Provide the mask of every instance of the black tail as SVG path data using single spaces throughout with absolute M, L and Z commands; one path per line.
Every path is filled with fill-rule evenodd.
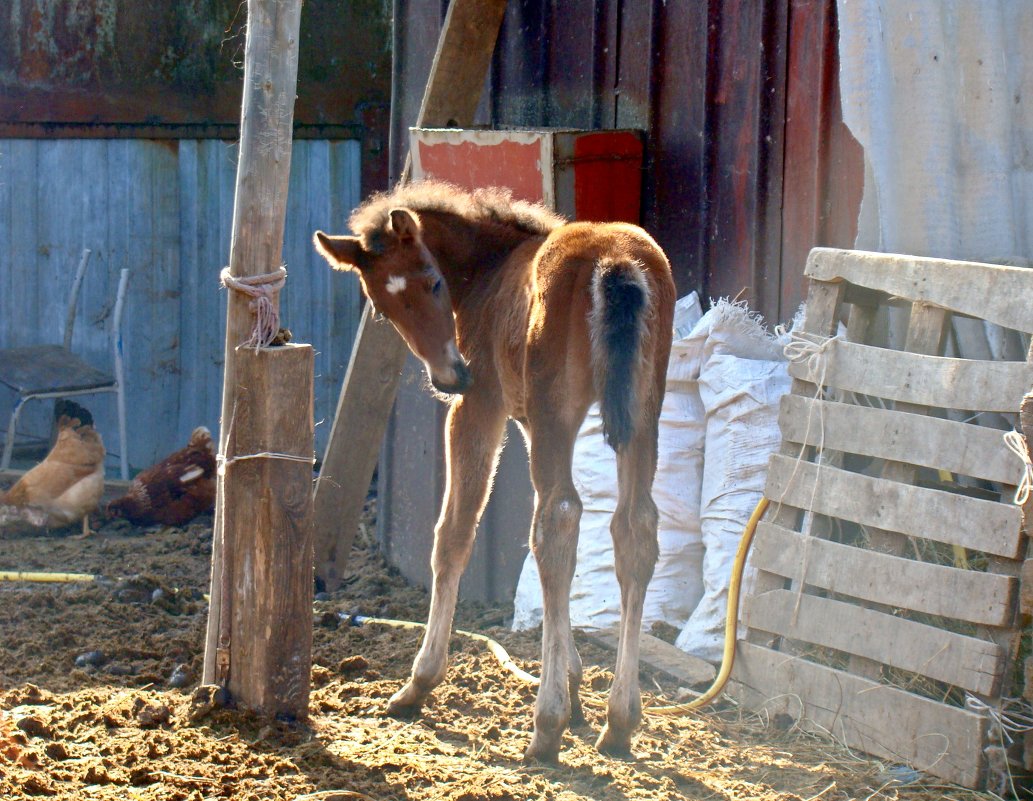
M 630 440 L 634 429 L 638 403 L 637 393 L 645 319 L 649 300 L 649 288 L 638 262 L 601 260 L 597 266 L 593 282 L 593 309 L 591 321 L 595 378 L 599 395 L 604 434 L 607 443 L 616 451 Z

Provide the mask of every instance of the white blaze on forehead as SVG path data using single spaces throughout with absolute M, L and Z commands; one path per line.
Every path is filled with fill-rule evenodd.
M 407 282 L 405 277 L 401 276 L 393 275 L 389 277 L 385 287 L 387 292 L 392 295 L 397 294 L 405 290 Z

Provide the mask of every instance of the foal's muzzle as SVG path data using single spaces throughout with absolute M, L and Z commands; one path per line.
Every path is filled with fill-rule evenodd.
M 447 394 L 462 394 L 471 386 L 473 379 L 468 367 L 463 359 L 457 359 L 451 366 L 451 370 L 453 377 L 447 381 L 442 380 L 438 377 L 431 375 L 431 383 L 438 391 Z

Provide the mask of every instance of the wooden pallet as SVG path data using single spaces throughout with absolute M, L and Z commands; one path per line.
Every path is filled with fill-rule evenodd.
M 747 706 L 791 715 L 803 726 L 826 731 L 849 746 L 895 763 L 904 763 L 960 785 L 981 789 L 1004 762 L 999 728 L 979 702 L 998 709 L 1003 697 L 1021 694 L 1012 682 L 1020 632 L 1017 611 L 1021 568 L 1027 551 L 1020 508 L 1011 501 L 1023 464 L 1005 447 L 1001 430 L 987 427 L 984 412 L 1015 414 L 1033 382 L 1033 365 L 1026 361 L 983 361 L 941 357 L 952 315 L 973 316 L 1025 334 L 1033 333 L 1033 269 L 816 248 L 807 259 L 808 292 L 799 358 L 791 362 L 792 390 L 782 401 L 780 423 L 784 446 L 771 460 L 765 494 L 771 505 L 757 531 L 749 562 L 760 572 L 743 602 L 744 640 L 739 643 L 733 690 Z M 889 315 L 907 320 L 904 348 L 885 346 Z

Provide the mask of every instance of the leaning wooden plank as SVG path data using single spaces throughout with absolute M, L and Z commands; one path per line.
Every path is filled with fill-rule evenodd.
M 340 586 L 369 486 L 369 480 L 360 477 L 371 476 L 376 466 L 384 425 L 372 424 L 356 426 L 354 422 L 365 419 L 375 410 L 378 414 L 392 405 L 399 375 L 408 352 L 407 348 L 398 346 L 399 337 L 389 322 L 376 320 L 367 304 L 362 318 L 345 377 L 314 495 L 315 539 L 315 570 L 327 589 L 331 590 Z
M 716 669 L 711 663 L 689 654 L 666 642 L 643 631 L 640 636 L 640 659 L 643 664 L 663 672 L 685 684 L 689 687 L 712 682 L 716 675 Z M 614 650 L 618 649 L 619 632 L 615 627 L 598 631 L 586 632 L 588 639 Z
M 920 613 L 989 626 L 1011 626 L 1018 581 L 1015 577 L 926 563 L 808 536 L 767 522 L 758 525 L 748 562 L 752 567 L 780 575 L 795 581 L 804 580 L 807 585 L 863 600 Z
M 1017 485 L 1022 473 L 1022 462 L 1005 447 L 1002 430 L 898 411 L 821 400 L 793 395 L 782 397 L 779 419 L 783 440 L 823 448 L 830 451 L 851 453 L 922 466 L 1009 485 Z
M 822 346 L 825 350 L 818 358 L 790 362 L 789 371 L 794 378 L 854 393 L 925 406 L 963 410 L 1014 413 L 1033 380 L 1033 364 L 1023 362 L 983 361 L 934 356 L 892 350 L 839 340 L 829 340 Z
M 748 598 L 750 626 L 795 640 L 859 656 L 987 696 L 998 694 L 1005 652 L 995 643 L 951 632 L 932 626 L 847 602 L 784 590 L 776 590 Z
M 765 495 L 772 503 L 810 509 L 816 513 L 869 526 L 1014 559 L 1020 557 L 1021 533 L 1021 510 L 1013 505 L 984 500 L 862 475 L 824 465 L 817 465 L 776 454 L 770 460 Z
M 824 281 L 842 280 L 914 301 L 925 302 L 1027 333 L 1033 332 L 1033 317 L 1027 300 L 1033 293 L 1033 272 L 1025 268 L 891 254 L 823 248 L 814 248 L 809 255 L 805 272 L 808 277 Z
M 826 732 L 847 745 L 878 757 L 907 764 L 949 781 L 971 788 L 980 788 L 984 779 L 983 747 L 987 734 L 987 719 L 979 714 L 920 697 L 901 689 L 885 685 L 740 640 L 733 674 L 734 684 L 729 691 L 748 707 L 789 714 L 805 728 Z

